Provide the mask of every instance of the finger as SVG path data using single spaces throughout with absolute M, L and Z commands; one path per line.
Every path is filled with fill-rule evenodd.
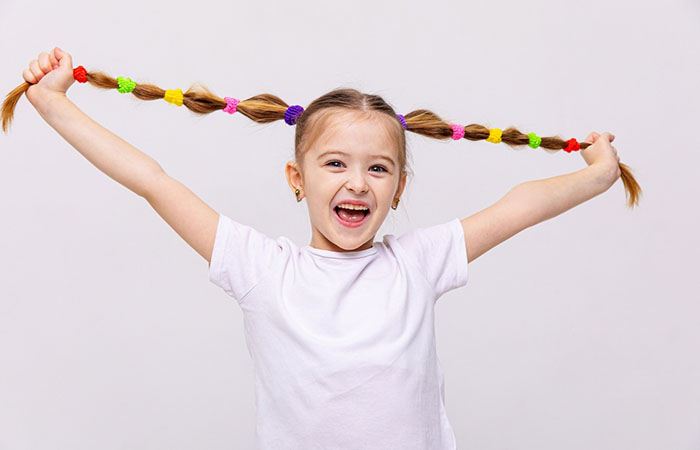
M 585 139 L 584 142 L 593 143 L 598 139 L 599 135 L 599 134 L 595 132 L 591 132 Z
M 49 54 L 46 52 L 41 52 L 38 58 L 39 66 L 44 73 L 49 73 L 52 69 L 49 58 Z
M 27 68 L 26 70 L 25 68 L 22 74 L 25 81 L 31 84 L 36 84 L 38 81 L 31 71 Z
M 32 60 L 29 65 L 29 69 L 31 72 L 35 77 L 38 83 L 45 74 L 44 73 L 40 68 L 37 60 Z
M 55 49 L 53 49 L 50 53 L 49 55 L 51 64 L 53 68 L 53 69 L 57 69 L 59 66 L 59 62 L 55 54 Z
M 601 136 L 601 137 L 605 136 L 608 141 L 612 142 L 614 139 L 614 135 L 606 131 Z
M 59 61 L 59 65 L 65 65 L 69 67 L 70 68 L 72 68 L 72 59 L 70 55 L 69 54 L 58 47 L 57 48 L 56 46 L 55 51 L 56 56 Z

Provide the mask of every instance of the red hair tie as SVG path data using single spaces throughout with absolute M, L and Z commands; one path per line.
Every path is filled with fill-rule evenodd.
M 562 150 L 567 151 L 565 152 L 570 153 L 572 151 L 577 151 L 580 149 L 580 145 L 575 138 L 572 138 L 567 141 L 568 144 L 567 147 Z
M 87 82 L 87 72 L 85 68 L 81 65 L 73 69 L 73 73 L 74 77 L 75 80 L 81 83 L 83 83 Z

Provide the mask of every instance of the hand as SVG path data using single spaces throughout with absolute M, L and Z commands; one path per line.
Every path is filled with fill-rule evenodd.
M 38 55 L 38 59 L 30 61 L 28 68 L 24 70 L 22 75 L 26 82 L 32 84 L 26 92 L 27 97 L 32 103 L 32 97 L 36 97 L 40 91 L 41 95 L 51 92 L 65 95 L 68 89 L 74 82 L 72 59 L 70 55 L 56 46 L 50 53 L 42 52 Z
M 621 174 L 619 165 L 620 163 L 620 158 L 617 153 L 617 149 L 610 144 L 616 137 L 609 132 L 605 132 L 601 135 L 595 132 L 591 132 L 584 141 L 585 142 L 592 144 L 585 149 L 580 150 L 581 155 L 589 166 L 595 165 L 604 169 L 609 173 L 612 183 L 619 178 Z

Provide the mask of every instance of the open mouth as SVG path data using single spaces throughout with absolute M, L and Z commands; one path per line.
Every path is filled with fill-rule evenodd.
M 369 209 L 365 210 L 351 210 L 339 207 L 335 207 L 334 209 L 336 217 L 342 225 L 353 228 L 362 225 L 367 219 L 370 213 Z

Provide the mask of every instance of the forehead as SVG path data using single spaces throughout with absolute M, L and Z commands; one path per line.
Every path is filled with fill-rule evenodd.
M 349 155 L 377 155 L 381 154 L 392 158 L 396 158 L 398 144 L 395 132 L 391 127 L 397 125 L 390 122 L 390 118 L 386 114 L 374 112 L 341 111 L 335 112 L 324 117 L 316 124 L 318 128 L 317 135 L 309 147 L 309 151 L 312 155 L 317 156 L 332 150 L 336 150 Z

